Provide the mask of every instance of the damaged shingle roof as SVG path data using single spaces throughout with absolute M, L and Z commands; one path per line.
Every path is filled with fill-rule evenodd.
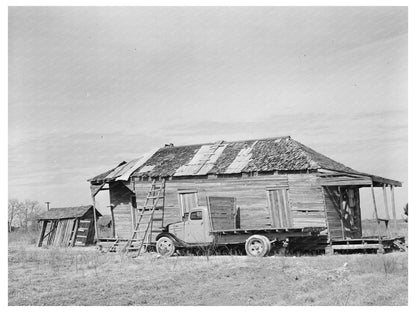
M 92 205 L 88 205 L 86 206 L 73 207 L 57 208 L 51 208 L 50 210 L 43 213 L 36 219 L 40 220 L 51 220 L 70 219 L 82 217 L 87 214 L 88 211 L 94 207 Z M 100 217 L 101 215 L 97 209 L 96 212 L 97 217 Z
M 141 165 L 131 173 L 131 176 L 142 177 L 196 176 L 211 174 L 228 174 L 275 171 L 301 171 L 323 169 L 359 174 L 360 173 L 317 152 L 287 136 L 282 137 L 232 142 L 221 142 L 173 147 L 167 146 L 158 150 L 154 153 L 148 155 L 146 159 L 141 158 Z M 115 173 L 125 171 L 121 166 L 131 166 L 131 162 L 114 168 L 89 180 L 93 182 L 114 181 L 122 175 Z

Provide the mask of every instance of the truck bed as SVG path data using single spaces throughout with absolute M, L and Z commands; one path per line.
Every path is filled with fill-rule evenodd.
M 216 230 L 210 231 L 211 234 L 230 235 L 241 234 L 245 234 L 268 233 L 300 233 L 298 232 L 309 233 L 318 234 L 326 229 L 325 227 L 294 227 L 290 228 L 266 228 L 244 229 L 238 229 L 220 230 Z
M 314 237 L 318 237 L 320 233 L 326 229 L 325 227 L 298 227 L 294 228 L 267 228 L 245 229 L 216 230 L 210 232 L 210 234 L 214 236 L 214 244 L 218 245 L 237 244 L 243 244 L 250 236 L 255 235 L 262 235 L 267 237 L 271 242 L 295 239 L 309 239 Z

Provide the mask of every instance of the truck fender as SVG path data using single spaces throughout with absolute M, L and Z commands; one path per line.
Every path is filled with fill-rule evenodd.
M 166 233 L 161 233 L 156 237 L 156 241 L 160 239 L 162 237 L 167 237 L 171 239 L 174 243 L 175 247 L 187 247 L 187 244 L 183 242 L 183 241 L 179 239 L 174 235 L 170 233 L 164 232 Z

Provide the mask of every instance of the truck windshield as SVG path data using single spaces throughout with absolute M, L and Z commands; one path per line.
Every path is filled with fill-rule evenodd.
M 202 211 L 195 211 L 191 212 L 190 216 L 190 220 L 202 220 Z

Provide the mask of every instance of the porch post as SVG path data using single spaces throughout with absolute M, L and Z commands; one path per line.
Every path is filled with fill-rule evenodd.
M 387 198 L 386 188 L 386 184 L 383 184 L 383 193 L 384 203 L 386 218 L 388 220 L 386 225 L 387 229 L 386 228 L 388 236 L 389 237 L 391 237 L 391 233 L 390 232 L 388 222 L 389 224 L 390 219 L 388 207 Z
M 343 200 L 342 195 L 341 188 L 342 187 L 338 186 L 338 191 L 340 196 L 339 199 L 339 203 L 341 218 L 340 223 L 341 221 L 341 226 L 342 238 L 345 239 L 344 222 L 344 217 L 342 203 L 343 205 Z
M 112 205 L 110 205 L 111 219 L 112 236 L 114 239 L 116 235 L 115 228 L 115 223 L 114 210 L 113 212 L 114 206 Z
M 379 219 L 376 205 L 376 201 L 374 191 L 373 181 L 372 183 L 371 186 L 372 197 L 373 201 L 373 205 L 375 213 L 376 220 L 378 225 L 378 234 L 379 242 L 381 245 L 381 234 L 380 223 Z
M 95 193 L 93 196 L 92 194 L 93 206 L 93 210 L 94 222 L 95 236 L 98 243 L 99 240 L 99 236 L 97 223 L 96 208 Z
M 131 195 L 130 200 L 131 216 L 132 234 L 133 236 L 136 229 L 137 223 L 136 216 L 137 202 L 135 186 L 135 179 L 133 176 L 129 181 L 132 188 L 133 195 Z M 151 231 L 152 231 L 151 227 L 150 230 Z
M 93 209 L 94 225 L 95 233 L 94 238 L 96 238 L 97 242 L 99 241 L 99 237 L 97 221 L 96 210 L 96 202 L 95 197 L 98 193 L 103 187 L 103 186 L 107 183 L 103 181 L 101 185 L 93 187 L 92 183 L 91 185 L 90 185 L 92 201 L 93 203 Z
M 396 234 L 397 232 L 397 227 L 396 210 L 395 203 L 394 190 L 394 186 L 392 185 L 390 185 L 391 195 L 391 203 L 393 218 L 394 230 Z
M 132 231 L 132 235 L 133 235 L 136 228 L 136 218 L 135 207 L 134 209 L 133 202 L 130 206 L 131 210 L 131 221 Z

